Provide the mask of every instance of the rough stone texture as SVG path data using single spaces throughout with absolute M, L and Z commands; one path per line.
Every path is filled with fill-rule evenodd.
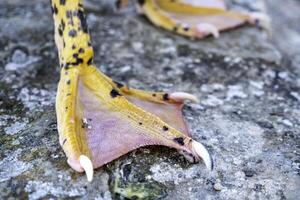
M 139 149 L 96 171 L 92 184 L 87 183 L 84 175 L 76 173 L 67 165 L 65 157 L 58 143 L 54 105 L 57 83 L 59 78 L 58 63 L 53 37 L 53 24 L 48 0 L 10 0 L 0 2 L 0 164 L 0 199 L 54 199 L 59 198 L 118 199 L 142 197 L 155 199 L 298 199 L 300 194 L 300 75 L 300 33 L 299 20 L 300 0 L 267 0 L 266 9 L 273 18 L 272 39 L 268 39 L 266 32 L 254 27 L 245 27 L 222 34 L 220 39 L 208 38 L 202 41 L 192 41 L 154 27 L 143 17 L 137 17 L 130 9 L 122 13 L 108 12 L 108 4 L 97 5 L 97 0 L 88 1 L 88 20 L 93 37 L 96 58 L 96 62 L 101 70 L 115 79 L 141 89 L 172 91 L 186 91 L 196 95 L 202 100 L 199 105 L 187 104 L 183 110 L 189 123 L 193 137 L 207 146 L 212 153 L 215 163 L 215 171 L 209 174 L 203 164 L 190 164 L 173 149 L 152 147 Z M 262 7 L 262 1 L 236 0 L 228 4 L 237 9 L 255 10 Z

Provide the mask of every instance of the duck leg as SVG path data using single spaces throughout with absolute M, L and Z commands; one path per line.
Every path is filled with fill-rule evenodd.
M 200 143 L 193 140 L 189 134 L 185 123 L 182 117 L 181 108 L 185 99 L 196 100 L 194 96 L 184 93 L 156 93 L 139 90 L 131 89 L 113 81 L 97 69 L 93 62 L 93 52 L 83 7 L 82 0 L 67 1 L 63 0 L 52 0 L 52 4 L 55 29 L 55 39 L 58 50 L 61 69 L 56 101 L 57 120 L 60 143 L 68 159 L 68 164 L 75 170 L 79 172 L 85 171 L 89 182 L 93 177 L 93 170 L 139 147 L 150 145 L 163 145 L 177 149 L 181 152 L 191 161 L 195 162 L 202 159 L 208 168 L 212 169 L 212 161 L 205 147 Z

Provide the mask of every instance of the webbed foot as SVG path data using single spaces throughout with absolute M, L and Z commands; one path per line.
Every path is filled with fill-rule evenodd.
M 56 100 L 57 123 L 60 143 L 68 159 L 68 164 L 75 170 L 79 172 L 85 171 L 89 182 L 93 179 L 93 170 L 139 147 L 150 145 L 163 145 L 177 149 L 181 152 L 191 161 L 196 162 L 202 159 L 208 168 L 212 170 L 213 164 L 208 152 L 203 145 L 192 139 L 184 122 L 181 111 L 184 100 L 198 101 L 195 96 L 180 92 L 170 93 L 148 92 L 129 88 L 112 80 L 98 70 L 93 63 L 93 51 L 81 0 L 68 1 L 52 0 L 52 4 L 55 27 L 55 40 L 58 48 L 61 68 L 61 73 Z
M 181 110 L 184 100 L 198 101 L 196 97 L 187 93 L 177 92 L 168 94 L 164 93 L 148 92 L 129 88 L 119 83 L 113 82 L 107 77 L 96 69 L 92 67 L 82 69 L 75 78 L 69 82 L 65 80 L 63 74 L 59 86 L 59 91 L 64 91 L 67 86 L 73 88 L 70 99 L 65 98 L 64 92 L 58 92 L 57 101 L 57 109 L 58 125 L 61 144 L 68 158 L 68 162 L 71 167 L 77 171 L 85 171 L 89 180 L 91 180 L 92 173 L 91 169 L 100 167 L 105 164 L 133 150 L 143 146 L 154 145 L 162 145 L 178 149 L 190 161 L 197 162 L 202 158 L 208 168 L 212 170 L 212 161 L 207 150 L 202 145 L 191 138 L 182 116 Z
M 270 23 L 270 19 L 267 15 L 260 13 L 247 13 L 227 10 L 223 0 L 179 0 L 175 1 L 157 0 L 145 0 L 143 1 L 137 1 L 140 7 L 140 9 L 147 17 L 151 22 L 157 26 L 184 36 L 192 38 L 202 38 L 211 35 L 217 38 L 219 36 L 219 32 L 237 27 L 247 23 L 260 26 L 269 30 Z

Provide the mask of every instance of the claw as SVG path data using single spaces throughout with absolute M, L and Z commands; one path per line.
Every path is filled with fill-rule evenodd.
M 199 101 L 197 97 L 191 94 L 183 92 L 173 92 L 175 93 L 171 93 L 169 96 L 169 98 L 177 102 L 183 102 L 185 100 L 189 100 L 195 103 L 199 103 Z
M 82 154 L 79 158 L 79 162 L 81 166 L 84 170 L 86 174 L 87 178 L 88 181 L 91 182 L 93 178 L 93 166 L 92 162 L 87 156 L 83 155 Z
M 211 171 L 213 170 L 213 160 L 212 160 L 210 155 L 206 148 L 200 143 L 194 140 L 192 142 L 192 151 L 200 157 L 201 157 L 205 164 L 207 168 Z
M 267 30 L 271 29 L 270 28 L 271 21 L 270 17 L 263 13 L 255 12 L 251 13 L 248 15 L 250 16 L 249 20 L 248 20 L 250 24 L 258 25 Z
M 216 38 L 218 38 L 220 34 L 219 35 L 219 31 L 218 29 L 215 25 L 207 23 L 201 23 L 196 26 L 196 31 L 199 35 L 200 37 L 204 35 L 210 35 L 210 34 L 214 36 Z

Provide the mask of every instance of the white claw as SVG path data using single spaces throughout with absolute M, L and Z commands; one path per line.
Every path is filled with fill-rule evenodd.
M 200 33 L 204 33 L 206 35 L 212 34 L 215 38 L 218 38 L 220 34 L 219 35 L 219 31 L 218 29 L 215 25 L 207 23 L 201 23 L 196 26 L 196 30 Z
M 269 16 L 263 13 L 255 12 L 251 13 L 249 13 L 250 18 L 249 19 L 249 23 L 254 24 L 256 24 L 267 30 L 269 30 L 271 25 L 269 24 L 271 24 L 271 20 Z
M 200 143 L 194 140 L 192 142 L 192 148 L 193 150 L 197 155 L 201 157 L 205 164 L 207 168 L 211 171 L 212 171 L 213 167 L 213 162 L 209 153 L 205 147 Z
M 84 170 L 86 174 L 87 178 L 88 181 L 91 182 L 93 178 L 93 166 L 92 162 L 88 157 L 84 155 L 80 155 L 79 160 L 80 165 L 81 165 Z
M 173 92 L 175 93 L 171 93 L 169 96 L 169 98 L 177 102 L 183 102 L 185 100 L 189 100 L 196 103 L 199 103 L 199 101 L 197 97 L 191 94 L 183 92 Z

